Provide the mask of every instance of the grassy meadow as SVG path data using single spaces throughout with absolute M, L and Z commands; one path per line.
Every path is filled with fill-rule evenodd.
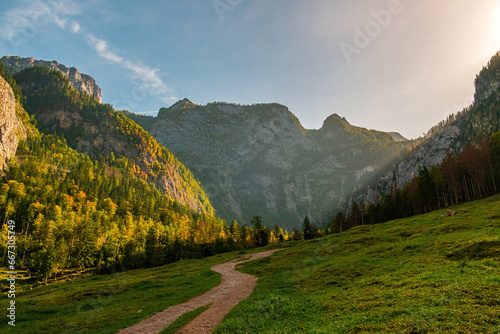
M 259 276 L 259 282 L 253 294 L 230 312 L 214 333 L 500 333 L 500 194 L 490 198 L 419 216 L 372 226 L 361 226 L 344 233 L 302 243 L 267 258 L 242 265 L 241 270 Z M 460 211 L 458 215 L 451 217 L 441 217 L 448 210 Z
M 270 257 L 240 265 L 241 270 L 259 276 L 258 285 L 252 295 L 233 309 L 214 333 L 500 333 L 500 194 L 490 198 L 419 216 L 378 225 L 357 227 L 347 232 L 305 242 L 285 243 L 288 248 Z M 201 260 L 188 260 L 156 268 L 105 275 L 97 275 L 55 284 L 31 288 L 20 281 L 16 301 L 16 326 L 14 331 L 4 320 L 0 327 L 0 332 L 25 333 L 113 333 L 122 328 L 133 324 L 157 312 L 201 294 L 220 283 L 220 275 L 209 270 L 211 266 L 241 256 L 242 252 L 233 252 Z M 202 308 L 186 315 L 164 333 L 173 332 L 201 312 Z M 458 215 L 450 217 L 441 216 L 448 210 L 460 211 Z M 8 300 L 4 294 L 2 305 L 7 306 Z M 268 248 L 251 250 L 256 253 Z

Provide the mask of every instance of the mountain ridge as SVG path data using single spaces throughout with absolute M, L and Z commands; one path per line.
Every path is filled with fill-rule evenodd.
M 366 190 L 362 185 L 356 191 L 354 197 L 357 201 L 372 205 L 384 194 L 395 188 L 401 189 L 407 183 L 411 181 L 413 177 L 417 175 L 420 167 L 430 167 L 440 164 L 449 153 L 457 155 L 468 145 L 480 142 L 495 132 L 500 131 L 500 52 L 497 52 L 475 78 L 475 97 L 472 105 L 449 116 L 447 120 L 441 122 L 429 130 L 423 141 L 410 152 L 400 160 L 394 161 L 389 168 L 376 181 L 371 183 Z
M 51 61 L 37 60 L 32 57 L 25 58 L 17 56 L 3 56 L 1 60 L 8 73 L 12 76 L 27 68 L 38 66 L 44 66 L 62 73 L 70 82 L 73 88 L 83 92 L 90 96 L 93 96 L 100 103 L 102 103 L 102 94 L 101 89 L 97 84 L 94 78 L 86 74 L 80 73 L 79 70 L 74 67 L 68 67 L 55 61 L 56 60 Z

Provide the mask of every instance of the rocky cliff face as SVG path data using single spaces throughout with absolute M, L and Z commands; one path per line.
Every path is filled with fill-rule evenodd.
M 8 161 L 15 155 L 18 145 L 19 139 L 26 139 L 26 131 L 20 119 L 16 114 L 16 102 L 14 94 L 9 84 L 0 76 L 0 170 L 4 169 Z
M 74 67 L 69 68 L 64 65 L 59 63 L 56 61 L 50 61 L 36 60 L 33 58 L 24 58 L 16 56 L 4 56 L 1 60 L 6 69 L 12 76 L 21 71 L 27 68 L 35 66 L 43 66 L 51 68 L 49 69 L 60 71 L 64 76 L 68 78 L 72 87 L 89 95 L 94 96 L 97 101 L 101 103 L 102 101 L 102 95 L 100 87 L 96 84 L 95 80 L 91 76 L 81 73 Z
M 146 128 L 159 142 L 169 148 L 179 160 L 188 166 L 205 187 L 218 214 L 229 221 L 236 219 L 241 223 L 249 223 L 253 215 L 262 215 L 266 224 L 270 226 L 278 224 L 289 229 L 299 225 L 307 214 L 317 223 L 328 223 L 336 209 L 344 206 L 360 178 L 378 169 L 404 150 L 405 145 L 396 143 L 389 134 L 354 127 L 337 115 L 330 116 L 320 130 L 305 130 L 297 119 L 285 106 L 277 104 L 265 104 L 248 106 L 220 103 L 199 106 L 185 99 L 166 109 L 161 109 L 155 121 L 148 119 Z

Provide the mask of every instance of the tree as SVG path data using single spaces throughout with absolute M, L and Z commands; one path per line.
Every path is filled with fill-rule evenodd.
M 254 227 L 254 242 L 256 246 L 261 247 L 265 246 L 268 244 L 269 234 L 270 232 L 268 228 L 264 227 L 261 216 L 255 215 L 252 220 L 251 223 Z
M 284 242 L 285 240 L 283 229 L 281 228 L 276 224 L 273 230 L 274 237 L 277 239 L 277 242 Z
M 436 187 L 434 180 L 428 168 L 425 165 L 424 167 L 418 167 L 417 186 L 418 200 L 420 207 L 420 213 L 428 212 L 433 210 L 436 206 L 437 202 Z
M 493 172 L 493 176 L 495 183 L 495 193 L 499 188 L 500 190 L 500 132 L 493 134 L 490 138 L 490 159 L 491 165 Z
M 309 240 L 313 238 L 314 234 L 311 223 L 307 215 L 304 219 L 303 224 L 303 230 L 304 240 Z
M 343 226 L 345 225 L 346 221 L 345 215 L 341 212 L 338 212 L 335 218 L 332 223 L 332 230 L 335 232 L 339 232 L 339 233 L 343 232 Z
M 158 266 L 164 264 L 164 252 L 163 247 L 161 243 L 161 232 L 159 223 L 155 223 L 154 225 L 150 227 L 148 233 L 146 237 L 145 245 L 146 261 L 146 265 L 152 267 Z

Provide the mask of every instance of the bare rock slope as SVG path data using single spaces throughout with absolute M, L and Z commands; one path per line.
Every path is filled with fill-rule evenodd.
M 21 121 L 16 113 L 16 100 L 13 92 L 9 84 L 0 76 L 0 170 L 4 169 L 8 161 L 15 155 L 18 145 L 19 140 L 26 137 L 26 131 Z

